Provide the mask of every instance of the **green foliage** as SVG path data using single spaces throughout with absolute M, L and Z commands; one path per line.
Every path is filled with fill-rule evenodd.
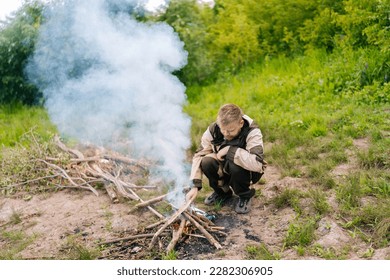
M 208 28 L 212 15 L 211 9 L 205 5 L 201 5 L 195 0 L 172 0 L 166 11 L 158 19 L 159 21 L 163 21 L 171 25 L 178 34 L 180 38 L 185 44 L 185 48 L 188 53 L 188 62 L 186 66 L 177 73 L 182 82 L 189 84 L 203 83 L 212 79 L 215 74 L 215 62 L 210 51 L 208 34 L 205 32 Z
M 171 251 L 161 255 L 161 259 L 164 260 L 177 260 L 177 252 L 175 250 L 171 250 Z
M 360 183 L 360 176 L 358 175 L 353 175 L 355 176 L 350 176 L 349 180 L 344 184 L 340 185 L 337 189 L 337 198 L 340 204 L 346 209 L 351 209 L 360 206 L 361 203 L 360 198 L 362 197 L 363 193 L 363 189 L 361 184 Z
M 20 103 L 27 104 L 36 104 L 42 101 L 41 95 L 35 87 L 26 80 L 24 73 L 24 68 L 28 60 L 34 49 L 34 46 L 41 20 L 41 13 L 42 7 L 37 0 L 25 3 L 21 9 L 17 12 L 15 17 L 8 20 L 0 26 L 0 104 Z
M 313 218 L 308 218 L 304 219 L 300 219 L 295 222 L 290 223 L 285 240 L 285 247 L 290 248 L 288 247 L 299 246 L 297 247 L 303 246 L 307 246 L 311 244 L 315 237 L 316 220 Z
M 63 259 L 72 260 L 93 260 L 99 257 L 100 253 L 98 249 L 93 247 L 87 246 L 84 241 L 80 240 L 79 236 L 77 235 L 71 235 L 67 237 L 66 243 L 62 246 L 61 250 L 63 253 Z
M 272 199 L 272 204 L 273 204 L 278 208 L 280 208 L 288 206 L 292 207 L 297 213 L 301 213 L 302 211 L 301 207 L 299 203 L 299 199 L 304 195 L 301 192 L 295 189 L 286 189 L 279 195 Z
M 383 199 L 378 201 L 375 205 L 370 204 L 363 207 L 358 208 L 351 212 L 352 220 L 345 225 L 346 228 L 355 228 L 358 226 L 364 229 L 369 232 L 372 232 L 372 236 L 374 237 L 374 244 L 379 247 L 385 247 L 389 245 L 390 235 L 390 205 L 387 200 Z
M 311 189 L 309 192 L 309 196 L 312 200 L 312 203 L 313 207 L 319 215 L 322 215 L 327 213 L 330 211 L 330 207 L 327 201 L 327 200 L 326 196 L 324 192 L 316 189 Z
M 33 194 L 55 190 L 53 183 L 53 178 L 58 177 L 45 167 L 45 164 L 37 159 L 45 158 L 46 155 L 52 155 L 57 149 L 53 142 L 48 140 L 47 135 L 42 136 L 32 129 L 21 136 L 19 141 L 11 147 L 9 147 L 2 145 L 0 152 L 0 195 L 12 195 L 16 193 L 22 193 Z M 67 161 L 66 154 L 62 160 Z
M 259 44 L 261 49 L 265 55 L 273 55 L 282 53 L 287 54 L 301 53 L 303 45 L 299 37 L 299 30 L 306 21 L 314 18 L 317 13 L 317 6 L 320 1 L 304 0 L 285 1 L 281 0 L 261 1 L 251 0 L 253 1 L 246 1 L 246 10 L 253 22 L 259 26 L 258 33 Z
M 232 71 L 236 71 L 240 67 L 249 63 L 257 60 L 261 52 L 258 40 L 258 25 L 251 19 L 247 9 L 248 9 L 248 1 L 226 0 L 217 1 L 214 9 L 215 19 L 208 29 L 211 38 L 213 39 L 211 43 L 211 48 L 216 59 L 223 68 L 222 71 L 226 71 L 226 67 Z
M 13 147 L 18 143 L 27 146 L 32 144 L 31 138 L 24 136 L 32 131 L 42 137 L 46 141 L 51 139 L 56 130 L 55 126 L 50 121 L 47 112 L 41 107 L 30 107 L 18 105 L 4 105 L 0 107 L 0 146 L 5 147 Z
M 280 255 L 278 253 L 274 253 L 269 250 L 266 246 L 265 244 L 261 244 L 257 246 L 255 245 L 250 245 L 246 246 L 245 250 L 247 254 L 247 259 L 252 260 L 278 260 L 280 259 Z
M 337 252 L 333 247 L 324 248 L 324 247 L 318 244 L 315 244 L 314 246 L 310 248 L 310 252 L 314 253 L 313 254 L 318 256 L 327 260 L 343 260 L 347 259 L 349 248 L 347 247 L 343 248 L 341 252 Z
M 36 237 L 35 235 L 28 236 L 25 232 L 14 230 L 16 231 L 7 231 L 3 230 L 5 231 L 0 231 L 0 238 L 2 241 L 2 245 L 0 249 L 0 260 L 12 260 L 21 259 L 20 253 L 29 245 L 33 242 Z

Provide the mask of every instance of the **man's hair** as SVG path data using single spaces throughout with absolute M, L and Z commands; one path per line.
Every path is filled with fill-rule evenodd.
M 234 104 L 225 104 L 220 108 L 218 113 L 217 120 L 218 125 L 227 125 L 229 124 L 237 121 L 237 122 L 241 120 L 243 115 L 241 108 Z

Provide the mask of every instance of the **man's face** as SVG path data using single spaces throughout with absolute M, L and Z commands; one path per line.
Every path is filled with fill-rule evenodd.
M 226 125 L 222 125 L 222 124 L 219 125 L 221 132 L 226 140 L 230 141 L 231 140 L 238 136 L 244 124 L 244 121 L 242 120 L 234 122 L 233 122 Z

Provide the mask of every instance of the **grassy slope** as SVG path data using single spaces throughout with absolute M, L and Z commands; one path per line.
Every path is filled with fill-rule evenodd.
M 193 119 L 192 137 L 194 150 L 206 126 L 215 119 L 219 107 L 225 103 L 235 103 L 243 108 L 244 112 L 256 120 L 261 127 L 266 145 L 266 161 L 279 168 L 284 176 L 305 178 L 313 184 L 314 191 L 307 193 L 286 192 L 281 195 L 280 201 L 284 201 L 291 206 L 291 201 L 297 201 L 303 197 L 312 197 L 317 216 L 310 218 L 311 213 L 304 213 L 297 208 L 297 223 L 292 225 L 286 237 L 286 245 L 306 246 L 314 239 L 313 232 L 317 221 L 331 210 L 324 199 L 331 191 L 336 194 L 340 211 L 331 215 L 347 217 L 346 228 L 357 228 L 371 238 L 367 241 L 379 247 L 388 246 L 390 234 L 390 174 L 389 170 L 390 128 L 389 84 L 383 87 L 372 85 L 362 90 L 353 85 L 356 78 L 351 75 L 351 83 L 343 81 L 357 66 L 341 57 L 332 58 L 320 53 L 293 60 L 282 58 L 267 61 L 263 65 L 249 68 L 235 76 L 226 77 L 215 84 L 204 88 L 189 88 L 190 101 L 185 110 Z M 342 182 L 336 181 L 331 172 L 336 167 L 349 161 L 351 156 L 357 159 L 357 165 Z M 365 149 L 356 149 L 353 144 L 355 140 L 365 138 L 370 145 Z M 363 206 L 362 201 L 368 198 L 372 199 L 370 203 Z M 308 240 L 303 244 L 295 240 Z M 297 224 L 300 230 L 296 230 Z
M 29 140 L 25 136 L 28 132 L 33 132 L 39 135 L 46 140 L 50 139 L 55 131 L 56 131 L 54 126 L 49 119 L 46 111 L 41 107 L 10 106 L 0 106 L 0 146 L 11 147 L 16 145 L 17 143 L 25 145 L 29 145 Z

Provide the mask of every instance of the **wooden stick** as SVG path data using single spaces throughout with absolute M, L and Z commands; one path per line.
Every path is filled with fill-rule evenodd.
M 125 182 L 119 179 L 117 180 L 119 181 L 125 186 L 129 188 L 142 189 L 154 189 L 158 187 L 155 186 L 146 185 L 142 186 L 139 186 L 129 182 Z
M 187 195 L 187 197 L 188 201 L 173 214 L 168 220 L 155 234 L 150 244 L 149 249 L 153 249 L 152 248 L 157 240 L 158 236 L 173 222 L 188 208 L 196 197 L 197 195 L 198 189 L 193 187 Z
M 101 170 L 99 166 L 96 164 L 94 163 L 90 165 L 93 168 L 87 168 L 88 171 L 95 176 L 102 177 L 108 181 L 109 181 L 115 184 L 115 186 L 117 186 L 119 192 L 125 197 L 127 197 L 134 200 L 139 200 L 139 197 L 135 196 L 137 195 L 126 193 L 128 192 L 124 191 L 123 187 L 121 184 L 115 177 L 108 173 Z
M 113 204 L 114 203 L 118 203 L 119 201 L 119 199 L 116 192 L 115 193 L 115 189 L 113 185 L 111 184 L 105 184 L 104 186 Z
M 148 206 L 154 204 L 163 200 L 167 195 L 165 194 L 166 195 L 161 195 L 161 196 L 150 199 L 151 200 L 144 201 L 135 205 L 132 209 L 130 209 L 129 213 L 133 212 L 139 209 L 140 208 Z
M 34 179 L 29 180 L 19 183 L 13 184 L 8 186 L 2 187 L 0 189 L 6 189 L 27 184 L 30 183 L 42 180 L 56 177 L 61 176 L 60 174 L 55 174 L 53 175 L 41 177 Z
M 140 203 L 136 204 L 133 209 L 130 210 L 130 212 L 131 212 L 140 208 L 143 207 L 149 206 L 149 205 L 160 202 L 166 198 L 166 197 L 179 191 L 182 191 L 180 190 L 176 190 L 162 195 L 145 201 Z
M 76 163 L 89 162 L 93 161 L 97 161 L 102 160 L 102 158 L 98 156 L 96 156 L 92 157 L 80 158 L 74 159 L 70 159 L 71 162 Z
M 166 219 L 161 220 L 146 227 L 144 228 L 147 229 L 151 229 L 161 224 L 165 223 L 168 219 L 169 218 L 164 218 Z
M 186 233 L 187 236 L 190 236 L 200 238 L 206 239 L 206 237 L 202 235 L 196 234 L 194 234 Z
M 118 242 L 132 240 L 140 238 L 146 238 L 151 237 L 155 234 L 151 233 L 149 234 L 142 234 L 134 235 L 122 238 L 114 239 L 99 243 L 97 244 L 99 245 L 103 245 L 107 244 L 116 243 Z
M 186 220 L 183 218 L 181 218 L 181 221 L 178 229 L 177 230 L 173 230 L 172 237 L 172 239 L 168 245 L 166 249 L 167 254 L 168 253 L 172 250 L 173 250 L 179 240 L 182 235 L 185 226 Z
M 54 140 L 58 147 L 59 147 L 64 151 L 65 151 L 74 155 L 78 158 L 80 159 L 84 159 L 85 158 L 83 154 L 79 151 L 74 149 L 69 148 L 63 143 L 61 141 L 58 135 L 57 134 L 54 138 Z
M 222 235 L 227 236 L 227 233 L 220 231 L 226 229 L 223 227 L 219 227 L 202 215 L 195 212 L 192 213 L 188 211 L 184 212 L 189 215 L 200 224 L 208 231 L 214 232 L 219 234 Z
M 194 218 L 197 222 L 201 224 L 205 227 L 208 228 L 210 224 L 204 221 L 200 218 L 201 216 L 202 215 L 198 215 L 195 213 L 191 213 L 188 211 L 186 211 L 187 214 Z
M 202 226 L 196 221 L 188 214 L 187 213 L 183 213 L 184 216 L 194 225 L 200 230 L 209 241 L 212 245 L 214 245 L 217 249 L 221 249 L 222 247 L 218 241 Z
M 124 189 L 122 184 L 121 183 L 117 178 L 110 174 L 106 172 L 103 172 L 97 164 L 94 163 L 90 165 L 94 168 L 89 168 L 89 169 L 92 173 L 96 173 L 96 172 L 101 176 L 109 181 L 113 182 L 118 188 L 118 190 L 123 196 L 131 198 L 143 202 L 143 201 L 133 190 L 129 189 L 126 189 L 132 194 L 130 194 Z M 149 210 L 160 218 L 165 218 L 165 217 L 154 209 L 149 206 L 148 207 Z
M 84 187 L 74 182 L 73 180 L 66 171 L 62 168 L 54 164 L 53 164 L 41 159 L 37 159 L 37 161 L 39 161 L 43 162 L 50 167 L 51 167 L 58 170 L 62 173 L 62 176 L 66 179 L 75 187 L 77 187 L 87 189 L 91 191 L 97 196 L 99 196 L 99 193 L 91 186 L 87 184 L 87 187 Z

